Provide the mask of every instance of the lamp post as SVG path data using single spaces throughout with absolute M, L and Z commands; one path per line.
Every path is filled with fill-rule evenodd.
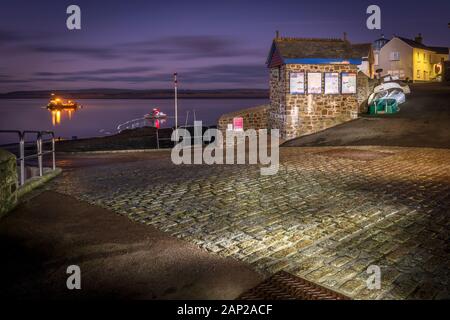
M 174 98 L 175 115 L 175 130 L 177 130 L 178 124 L 178 117 L 177 94 L 177 73 L 174 73 L 174 92 L 175 100 Z

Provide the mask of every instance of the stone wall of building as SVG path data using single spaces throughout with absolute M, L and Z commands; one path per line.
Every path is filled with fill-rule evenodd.
M 224 133 L 227 129 L 228 124 L 233 123 L 233 118 L 238 117 L 243 117 L 244 130 L 249 129 L 256 129 L 254 130 L 263 129 L 267 129 L 268 125 L 267 115 L 269 109 L 269 105 L 262 105 L 260 106 L 254 107 L 233 112 L 225 114 L 220 117 L 218 121 L 218 129 Z
M 16 205 L 18 196 L 18 187 L 17 182 L 18 180 L 16 162 L 16 157 L 12 154 L 4 150 L 0 149 L 0 217 L 4 215 Z
M 357 94 L 297 94 L 291 95 L 289 92 L 289 82 L 290 72 L 352 72 L 357 73 L 357 65 L 330 65 L 288 64 L 280 67 L 271 68 L 270 73 L 270 98 L 271 98 L 268 122 L 270 128 L 278 128 L 282 139 L 288 139 L 320 131 L 344 122 L 357 118 L 359 107 Z M 324 78 L 322 75 L 322 80 L 324 83 Z
M 372 79 L 371 79 L 366 75 L 362 72 L 358 72 L 357 81 L 357 98 L 359 106 L 359 113 L 367 113 L 368 111 L 368 106 L 367 101 L 375 86 L 376 86 L 376 81 L 378 80 Z
M 270 70 L 269 85 L 270 105 L 268 113 L 268 128 L 276 128 L 280 130 L 280 135 L 286 131 L 285 123 L 286 115 L 286 96 L 289 89 L 289 74 L 286 70 L 286 65 L 281 65 L 283 66 L 272 68 Z

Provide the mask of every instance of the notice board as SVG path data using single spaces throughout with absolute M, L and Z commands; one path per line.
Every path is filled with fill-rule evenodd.
M 339 73 L 325 73 L 325 94 L 338 94 L 339 92 Z
M 352 94 L 356 93 L 356 73 L 341 73 L 342 83 L 342 94 Z
M 305 74 L 302 72 L 292 72 L 294 73 L 290 73 L 290 94 L 304 94 L 305 92 Z
M 236 117 L 234 118 L 233 119 L 233 129 L 236 131 L 243 131 L 244 127 L 243 122 L 243 118 L 241 117 Z
M 315 72 L 312 72 L 308 73 L 308 93 L 317 94 L 323 93 L 322 92 L 322 73 Z

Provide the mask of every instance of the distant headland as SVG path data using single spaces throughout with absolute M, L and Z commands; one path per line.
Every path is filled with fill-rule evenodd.
M 81 90 L 59 90 L 21 91 L 17 91 L 6 93 L 0 93 L 0 99 L 48 99 L 52 93 L 54 93 L 67 99 L 171 99 L 175 96 L 173 90 L 169 89 L 140 90 L 120 89 L 83 89 Z M 178 90 L 178 97 L 182 99 L 251 99 L 260 98 L 262 99 L 269 98 L 269 91 L 266 89 L 219 89 L 215 90 Z

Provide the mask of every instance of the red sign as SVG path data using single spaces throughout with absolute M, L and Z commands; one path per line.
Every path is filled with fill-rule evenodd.
M 236 117 L 234 118 L 233 119 L 233 129 L 237 131 L 243 131 L 243 118 L 241 117 Z

